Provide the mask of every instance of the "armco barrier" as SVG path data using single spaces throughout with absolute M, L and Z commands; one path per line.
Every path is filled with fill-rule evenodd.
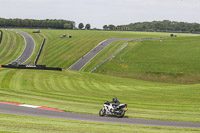
M 10 65 L 2 65 L 0 66 L 4 68 L 19 69 L 29 69 L 44 70 L 49 70 L 62 71 L 62 68 L 47 67 L 45 66 L 47 65 L 20 65 L 16 66 Z
M 3 31 L 1 29 L 0 32 L 1 32 L 0 39 L 0 45 L 2 40 L 3 35 Z
M 37 65 L 38 60 L 42 51 L 44 44 L 46 39 L 44 38 L 41 46 L 37 56 L 35 60 L 34 64 Z

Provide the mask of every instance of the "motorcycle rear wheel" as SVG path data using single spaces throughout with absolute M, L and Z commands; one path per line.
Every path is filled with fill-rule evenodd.
M 105 110 L 102 108 L 99 112 L 99 116 L 103 117 L 104 115 L 105 117 Z
M 125 114 L 125 111 L 124 110 L 120 110 L 120 112 L 116 114 L 117 119 L 118 118 L 122 118 Z

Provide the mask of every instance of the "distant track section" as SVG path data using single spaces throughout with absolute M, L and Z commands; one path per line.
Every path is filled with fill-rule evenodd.
M 145 40 L 156 39 L 164 39 L 169 37 L 161 37 L 159 38 L 144 38 L 132 40 L 127 42 L 117 51 L 110 57 L 106 60 L 100 64 L 90 71 L 90 73 L 94 72 L 96 70 L 104 64 L 110 60 L 114 57 L 115 57 L 115 55 L 119 53 L 121 50 L 125 48 L 128 43 L 133 42 Z
M 12 30 L 15 31 L 23 36 L 25 40 L 26 44 L 26 46 L 23 52 L 20 57 L 19 57 L 15 60 L 19 60 L 19 61 L 21 64 L 28 60 L 32 55 L 34 51 L 35 47 L 35 43 L 32 37 L 28 34 L 24 32 L 16 30 Z
M 81 58 L 75 63 L 71 66 L 67 69 L 69 70 L 79 71 L 91 60 L 100 52 L 106 47 L 112 43 L 116 41 L 126 40 L 130 40 L 135 39 L 137 38 L 120 38 L 118 39 L 112 39 L 104 40 L 104 41 L 100 43 L 94 48 L 89 52 Z

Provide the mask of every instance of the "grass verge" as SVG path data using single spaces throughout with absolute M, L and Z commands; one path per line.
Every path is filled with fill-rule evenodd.
M 100 133 L 104 132 L 109 133 L 119 133 L 124 132 L 128 133 L 137 132 L 158 133 L 162 132 L 163 133 L 189 133 L 187 132 L 193 133 L 200 132 L 200 129 L 182 128 L 165 127 L 147 126 L 132 125 L 122 124 L 112 124 L 108 123 L 92 122 L 79 121 L 71 120 L 58 119 L 46 118 L 33 117 L 23 116 L 12 115 L 4 114 L 0 114 L 0 132 L 4 132 L 8 133 L 12 132 L 35 133 L 35 132 L 40 133 L 47 133 L 45 132 L 51 133 L 55 133 L 60 132 L 69 133 L 73 132 L 74 133 L 89 133 L 87 132 L 96 133 Z

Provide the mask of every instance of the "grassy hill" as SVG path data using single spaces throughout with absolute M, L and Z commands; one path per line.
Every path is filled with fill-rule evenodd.
M 178 35 L 181 37 L 175 38 L 165 39 L 161 42 L 158 40 L 148 40 L 143 42 L 131 43 L 112 60 L 107 63 L 95 72 L 116 76 L 163 82 L 188 83 L 196 83 L 200 82 L 199 77 L 199 58 L 198 50 L 200 49 L 199 41 L 199 37 L 189 37 Z M 38 34 L 31 33 L 34 30 L 26 29 L 21 30 L 30 34 L 34 39 L 36 43 L 36 48 L 33 55 L 27 62 L 31 60 L 33 64 L 42 42 L 43 38 L 47 39 L 42 53 L 38 63 L 49 66 L 67 68 L 70 66 L 99 43 L 103 40 L 111 38 L 128 38 L 132 37 L 139 38 L 152 37 L 169 36 L 169 34 L 159 33 L 130 32 L 97 31 L 87 31 L 83 30 L 79 31 L 73 30 L 42 30 L 42 33 Z M 23 38 L 17 33 L 5 30 L 5 36 L 2 43 L 0 52 L 1 58 L 0 64 L 6 64 L 15 59 L 20 55 L 25 45 L 21 46 L 17 44 L 24 43 Z M 121 47 L 126 41 L 119 41 L 115 42 L 109 46 L 98 55 L 81 70 L 83 71 L 89 71 L 105 60 Z M 60 35 L 67 34 L 73 35 L 71 39 L 65 38 L 60 38 Z M 178 81 L 173 79 L 179 77 Z M 5 52 L 8 50 L 10 52 Z
M 23 37 L 19 34 L 13 31 L 7 30 L 2 30 L 3 32 L 3 37 L 2 41 L 0 45 L 0 64 L 4 65 L 9 63 L 14 60 L 15 60 L 21 55 L 23 51 L 25 46 L 25 42 Z
M 139 42 L 129 43 L 127 47 L 125 48 L 118 54 L 112 60 L 105 64 L 96 71 L 94 72 L 115 76 L 133 78 L 145 80 L 157 81 L 162 82 L 187 83 L 199 83 L 200 73 L 200 53 L 199 55 L 200 47 L 200 37 L 182 36 L 176 38 L 162 39 L 162 41 L 158 40 L 147 40 L 143 42 Z
M 61 67 L 65 69 L 69 67 L 79 59 L 93 48 L 99 43 L 104 40 L 114 38 L 137 38 L 152 37 L 169 36 L 169 34 L 154 33 L 136 32 L 122 32 L 116 31 L 118 32 L 112 31 L 97 31 L 77 30 L 41 30 L 42 33 L 38 34 L 32 34 L 33 30 L 25 29 L 27 30 L 22 29 L 32 35 L 35 40 L 39 42 L 37 46 L 38 50 L 41 44 L 43 36 L 44 37 L 46 38 L 46 42 L 44 46 L 43 51 L 40 58 L 39 59 L 38 64 L 43 64 L 52 67 Z M 72 37 L 71 39 L 67 38 L 60 38 L 60 34 L 61 35 L 65 34 L 68 35 L 68 32 Z
M 4 101 L 8 99 L 10 100 L 8 101 L 41 106 L 51 107 L 72 112 L 84 113 L 98 115 L 98 112 L 102 106 L 102 104 L 106 101 L 112 100 L 113 97 L 117 97 L 122 103 L 128 103 L 129 110 L 126 115 L 127 117 L 155 119 L 167 120 L 182 121 L 200 122 L 200 117 L 199 119 L 200 112 L 199 108 L 200 102 L 199 95 L 200 91 L 199 89 L 200 85 L 187 85 L 171 84 L 157 83 L 138 80 L 122 78 L 113 77 L 96 74 L 69 71 L 63 72 L 46 71 L 20 70 L 5 69 L 1 68 L 0 71 L 0 101 Z

